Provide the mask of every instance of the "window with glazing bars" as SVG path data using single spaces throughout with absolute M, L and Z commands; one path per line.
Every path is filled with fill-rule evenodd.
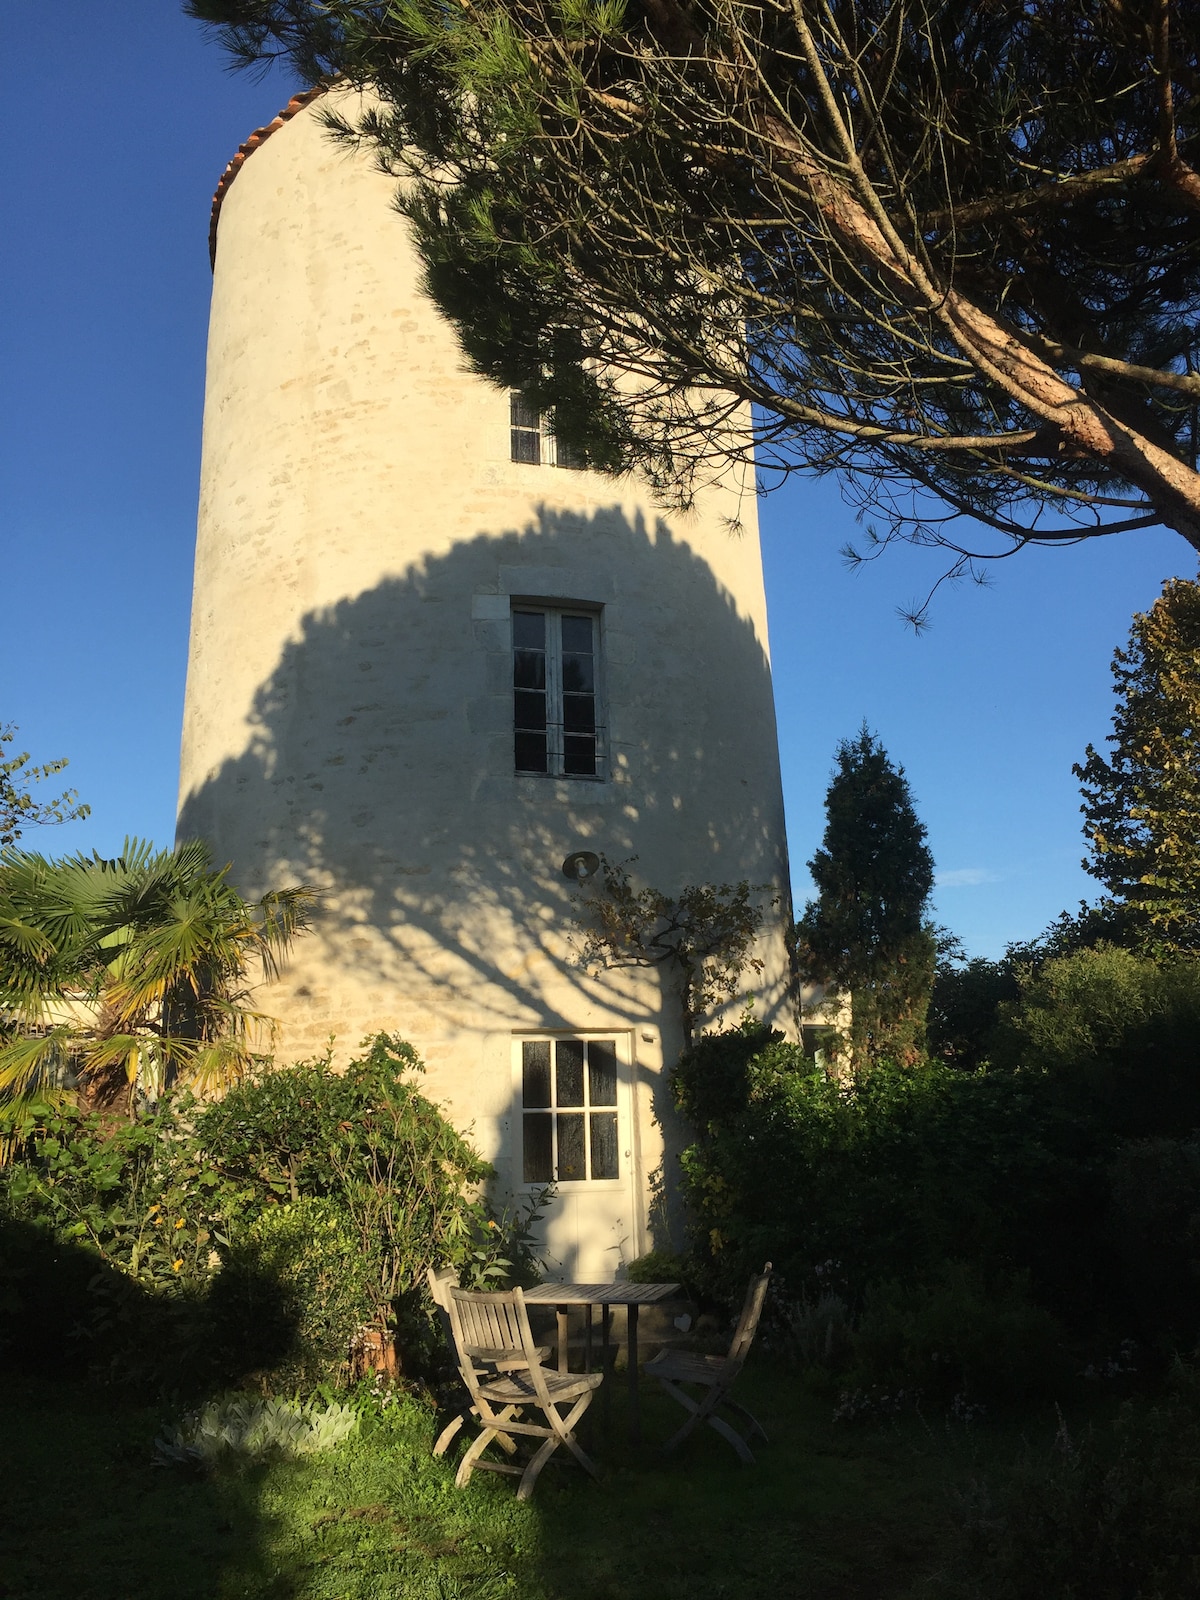
M 586 469 L 587 463 L 583 455 L 556 438 L 549 421 L 521 391 L 515 391 L 510 394 L 510 451 L 513 462 L 537 465 L 545 464 L 574 469 Z
M 513 606 L 514 759 L 516 771 L 563 777 L 601 777 L 601 730 L 597 718 L 599 614 L 579 611 Z
M 522 1166 L 524 1183 L 557 1183 L 613 1180 L 619 1178 L 616 1044 L 614 1040 L 559 1039 L 522 1040 Z

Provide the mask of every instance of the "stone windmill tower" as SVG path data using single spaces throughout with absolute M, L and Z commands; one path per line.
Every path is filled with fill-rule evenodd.
M 760 941 L 756 1014 L 789 1025 L 786 849 L 753 484 L 730 481 L 705 492 L 693 513 L 665 520 L 643 487 L 571 466 L 537 415 L 464 370 L 454 336 L 419 289 L 419 265 L 390 202 L 391 181 L 329 139 L 307 95 L 244 145 L 217 190 L 201 496 L 181 774 L 180 835 L 206 837 L 245 893 L 303 881 L 324 889 L 317 925 L 261 1006 L 280 1021 L 278 1060 L 320 1053 L 332 1032 L 341 1059 L 380 1028 L 410 1038 L 429 1064 L 428 1086 L 495 1165 L 502 1192 L 557 1179 L 547 1247 L 563 1273 L 606 1278 L 649 1245 L 648 1195 L 657 1172 L 670 1177 L 672 1126 L 663 1074 L 680 1048 L 677 1008 L 654 971 L 583 972 L 572 953 L 577 888 L 563 877 L 563 859 L 582 850 L 635 861 L 634 877 L 670 893 L 688 883 L 748 880 L 777 889 Z

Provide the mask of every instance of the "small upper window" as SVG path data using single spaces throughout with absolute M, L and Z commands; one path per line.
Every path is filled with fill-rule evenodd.
M 562 777 L 601 777 L 601 730 L 598 719 L 599 615 L 592 612 L 513 606 L 514 755 L 516 771 Z
M 585 469 L 587 465 L 584 456 L 557 439 L 547 417 L 539 411 L 523 392 L 515 391 L 510 394 L 510 451 L 513 462 L 537 465 L 551 465 L 574 469 Z

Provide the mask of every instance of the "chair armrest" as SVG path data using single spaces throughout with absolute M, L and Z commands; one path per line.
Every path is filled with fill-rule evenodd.
M 490 1347 L 468 1346 L 465 1353 L 471 1361 L 492 1367 L 501 1372 L 528 1368 L 529 1362 L 524 1352 L 505 1347 Z M 543 1362 L 550 1353 L 550 1347 L 545 1345 L 536 1346 L 536 1355 L 539 1363 Z

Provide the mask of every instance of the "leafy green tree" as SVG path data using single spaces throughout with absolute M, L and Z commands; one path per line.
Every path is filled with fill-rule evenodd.
M 991 1061 L 1003 1008 L 1019 1000 L 1023 986 L 1036 979 L 1046 965 L 1065 957 L 1109 947 L 1135 950 L 1140 947 L 1143 928 L 1136 913 L 1126 904 L 1107 897 L 1094 905 L 1082 901 L 1077 912 L 1062 911 L 1035 939 L 1009 942 L 999 961 L 978 957 L 967 960 L 959 947 L 939 950 L 937 968 L 927 1021 L 929 1052 L 952 1066 L 973 1072 Z
M 0 853 L 0 1096 L 18 1101 L 77 1080 L 86 1102 L 109 1106 L 123 1097 L 131 1110 L 139 1088 L 154 1095 L 174 1080 L 187 1080 L 202 1089 L 227 1086 L 259 1059 L 254 1046 L 256 1030 L 269 1021 L 248 1004 L 253 983 L 276 975 L 294 937 L 305 928 L 313 892 L 300 886 L 270 893 L 257 902 L 247 902 L 213 865 L 206 844 L 194 840 L 158 853 L 147 843 L 131 839 L 115 861 L 81 854 L 57 861 L 11 848 Z
M 930 1053 L 950 1065 L 969 1071 L 977 1070 L 986 1060 L 990 1037 L 996 1024 L 1000 1003 L 1017 1000 L 1019 992 L 1017 972 L 1010 958 L 1006 956 L 998 961 L 977 957 L 956 966 L 938 963 L 927 1018 L 927 1030 Z
M 865 725 L 856 739 L 842 742 L 826 800 L 827 823 L 822 847 L 808 864 L 819 896 L 808 904 L 796 930 L 798 956 L 803 975 L 852 997 L 851 1049 L 853 1065 L 860 1070 L 881 1055 L 911 1065 L 923 1050 L 925 1020 L 934 974 L 936 939 L 925 915 L 933 883 L 933 858 L 925 842 L 927 831 L 916 815 L 903 769 L 894 767 L 881 744 Z
M 1045 1079 L 1064 1107 L 1106 1129 L 1109 1137 L 1182 1137 L 1200 1127 L 1200 1075 L 1196 1070 L 1196 1039 L 1200 1030 L 1200 966 L 1191 958 L 1158 959 L 1106 944 L 1048 960 L 1037 970 L 1026 970 L 1018 975 L 1019 999 L 999 1005 L 997 1025 L 989 1042 L 989 1062 L 996 1070 L 1022 1072 Z
M 1127 649 L 1116 650 L 1112 666 L 1117 698 L 1108 760 L 1089 744 L 1085 761 L 1072 769 L 1081 782 L 1084 821 L 1092 852 L 1083 865 L 1129 913 L 1144 946 L 1165 953 L 1200 953 L 1200 583 L 1179 579 L 1169 581 L 1149 612 L 1135 616 Z
M 743 450 L 754 405 L 761 466 L 852 469 L 852 489 L 893 534 L 947 546 L 960 569 L 972 556 L 967 516 L 999 532 L 984 554 L 1164 523 L 1200 549 L 1197 304 L 1200 287 L 1199 31 L 1187 0 L 1059 0 L 1031 7 L 1022 0 L 767 0 L 753 7 L 722 0 L 467 0 L 187 0 L 245 65 L 283 57 L 308 84 L 339 74 L 378 98 L 340 132 L 364 140 L 406 183 L 398 203 L 414 226 L 434 297 L 457 326 L 474 369 L 552 409 L 560 437 L 606 464 L 638 462 L 661 483 L 685 493 L 696 471 Z
M 85 819 L 90 813 L 91 807 L 78 801 L 78 792 L 70 788 L 53 800 L 35 798 L 29 786 L 55 776 L 66 768 L 68 760 L 61 759 L 38 766 L 30 766 L 30 752 L 4 755 L 3 746 L 12 744 L 16 733 L 15 725 L 0 725 L 0 848 L 12 845 L 25 828 Z
M 674 897 L 649 887 L 635 889 L 622 864 L 614 864 L 602 856 L 599 880 L 585 900 L 580 919 L 586 935 L 578 957 L 583 966 L 662 968 L 675 983 L 685 1048 L 692 1043 L 697 1019 L 735 994 L 741 975 L 748 969 L 757 975 L 764 964 L 752 951 L 764 916 L 754 889 L 745 879 L 735 885 L 687 885 Z

